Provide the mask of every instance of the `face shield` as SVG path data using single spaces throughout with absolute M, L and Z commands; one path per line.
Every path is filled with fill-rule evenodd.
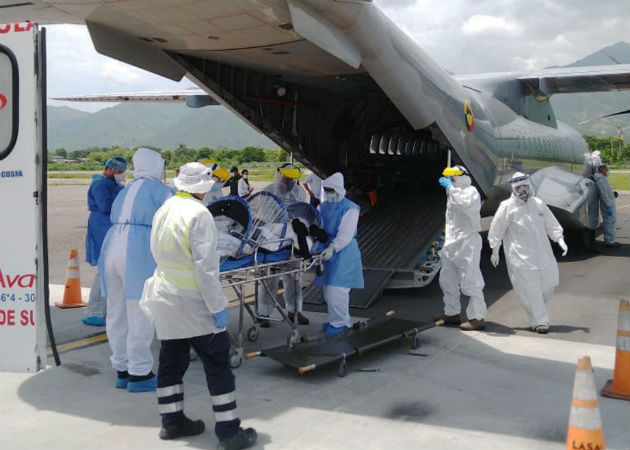
M 529 197 L 533 196 L 533 191 L 530 180 L 528 176 L 519 172 L 514 175 L 510 181 L 512 188 L 512 192 L 514 197 L 526 203 Z
M 522 184 L 513 187 L 513 192 L 518 198 L 524 202 L 526 202 L 531 195 L 531 189 L 529 185 L 530 184 Z

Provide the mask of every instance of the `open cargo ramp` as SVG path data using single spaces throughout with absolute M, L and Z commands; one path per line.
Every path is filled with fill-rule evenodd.
M 383 196 L 372 210 L 360 218 L 357 238 L 361 252 L 364 271 L 365 289 L 352 289 L 350 296 L 350 307 L 366 309 L 380 297 L 393 276 L 398 275 L 406 277 L 413 273 L 422 257 L 442 230 L 444 225 L 444 214 L 446 202 L 442 191 L 429 191 L 405 197 L 393 195 Z M 304 293 L 304 302 L 312 304 L 320 304 L 324 303 L 322 289 L 311 284 Z

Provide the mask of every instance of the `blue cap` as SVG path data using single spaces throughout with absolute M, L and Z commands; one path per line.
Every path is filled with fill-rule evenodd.
M 126 159 L 121 156 L 114 156 L 106 161 L 105 163 L 105 167 L 112 167 L 116 170 L 125 171 L 127 168 L 127 163 Z

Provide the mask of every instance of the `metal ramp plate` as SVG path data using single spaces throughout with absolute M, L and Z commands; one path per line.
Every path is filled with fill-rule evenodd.
M 423 323 L 385 316 L 359 323 L 352 328 L 335 336 L 326 336 L 303 343 L 280 346 L 264 350 L 252 356 L 267 356 L 282 364 L 297 369 L 301 374 L 326 365 L 338 362 L 345 364 L 346 359 L 363 353 L 370 350 L 405 337 L 415 337 L 420 332 L 436 326 L 435 322 Z
M 370 269 L 363 269 L 364 283 L 364 289 L 354 289 L 350 291 L 349 307 L 356 308 L 366 309 L 372 305 L 382 294 L 385 287 L 395 272 L 392 270 Z M 313 282 L 304 292 L 303 302 L 313 304 L 324 304 L 323 293 L 321 287 L 315 286 Z
M 392 269 L 408 270 L 413 269 L 422 253 L 443 227 L 444 223 L 445 199 L 442 191 L 439 196 L 433 193 L 413 197 L 385 196 L 371 212 L 360 218 L 357 237 L 362 256 L 363 266 L 367 268 Z
M 431 192 L 426 195 L 411 197 L 390 196 L 384 195 L 375 208 L 359 220 L 357 241 L 361 250 L 364 272 L 365 288 L 361 290 L 351 290 L 350 307 L 366 309 L 381 296 L 387 283 L 397 270 L 412 270 L 425 250 L 443 227 L 445 204 L 444 194 L 441 190 L 438 194 Z M 304 292 L 304 303 L 320 305 L 324 303 L 322 290 L 312 284 Z

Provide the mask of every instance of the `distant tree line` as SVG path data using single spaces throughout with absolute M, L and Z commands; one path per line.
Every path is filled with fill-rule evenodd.
M 628 145 L 621 139 L 617 137 L 598 137 L 587 135 L 584 137 L 590 147 L 594 150 L 599 150 L 601 154 L 602 160 L 604 163 L 617 165 L 622 164 L 627 164 L 630 159 L 630 145 Z
M 208 147 L 190 148 L 181 144 L 175 150 L 165 150 L 152 146 L 143 146 L 160 152 L 166 163 L 167 169 L 175 169 L 188 162 L 197 161 L 208 158 L 216 160 L 220 165 L 228 169 L 232 166 L 249 163 L 278 162 L 288 161 L 289 155 L 283 149 L 264 149 L 260 147 L 249 146 L 241 149 L 213 149 Z M 57 149 L 53 152 L 49 152 L 48 156 L 49 170 L 99 170 L 103 168 L 105 161 L 115 155 L 121 155 L 130 161 L 136 149 L 116 147 L 105 148 L 101 147 L 91 147 L 91 148 L 69 152 L 62 148 Z M 68 161 L 64 163 L 56 163 L 53 157 L 60 157 Z M 75 162 L 68 162 L 73 159 Z

